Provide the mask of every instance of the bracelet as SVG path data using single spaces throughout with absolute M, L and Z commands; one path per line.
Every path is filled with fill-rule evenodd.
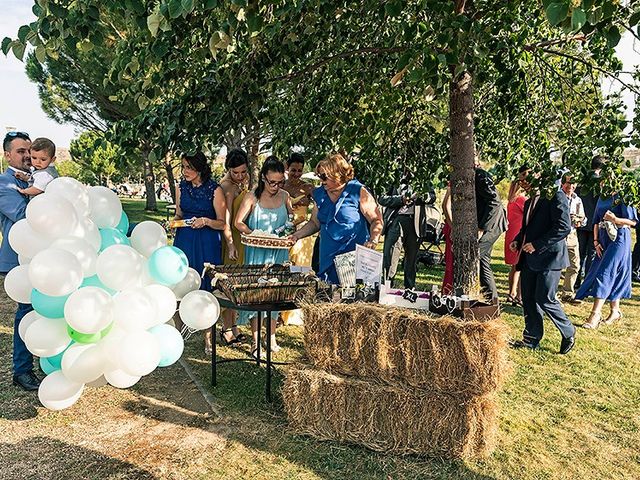
M 594 240 L 594 246 L 600 245 L 600 242 L 596 240 L 595 242 Z

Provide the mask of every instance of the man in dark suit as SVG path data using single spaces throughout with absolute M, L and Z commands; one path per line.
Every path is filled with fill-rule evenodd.
M 476 165 L 475 174 L 475 185 L 478 231 L 480 273 L 479 278 L 482 292 L 488 301 L 498 296 L 494 277 L 491 267 L 491 255 L 493 246 L 497 240 L 507 228 L 506 213 L 492 178 L 488 172 Z
M 18 188 L 26 188 L 28 183 L 16 178 L 15 173 L 28 171 L 31 164 L 31 156 L 29 152 L 31 141 L 26 133 L 20 132 L 8 132 L 2 144 L 4 151 L 4 156 L 9 166 L 5 172 L 0 175 L 0 223 L 2 227 L 2 243 L 0 247 L 0 274 L 5 275 L 14 267 L 18 266 L 18 257 L 9 244 L 9 231 L 15 222 L 24 218 L 27 207 L 27 198 L 18 192 Z M 18 328 L 23 317 L 32 310 L 31 305 L 19 302 L 13 325 L 13 383 L 27 390 L 33 391 L 38 389 L 40 381 L 33 372 L 33 357 L 25 345 L 18 332 Z
M 509 247 L 513 251 L 522 251 L 517 267 L 521 272 L 521 286 L 525 325 L 522 340 L 514 343 L 514 347 L 536 349 L 543 336 L 543 313 L 546 313 L 561 332 L 562 338 L 560 353 L 566 355 L 575 345 L 575 328 L 568 319 L 556 297 L 557 290 L 562 270 L 569 265 L 568 254 L 565 239 L 571 231 L 571 223 L 566 195 L 558 190 L 550 200 L 536 192 L 530 193 L 530 199 L 525 203 L 523 223 L 521 230 Z M 523 172 L 521 182 L 526 191 L 532 191 L 526 176 L 529 172 Z

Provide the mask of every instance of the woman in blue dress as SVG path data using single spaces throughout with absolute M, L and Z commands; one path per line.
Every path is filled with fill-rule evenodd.
M 610 301 L 610 314 L 603 323 L 608 325 L 623 317 L 620 308 L 620 298 L 631 298 L 632 281 L 631 276 L 631 230 L 636 224 L 638 220 L 636 209 L 623 204 L 617 194 L 609 198 L 598 198 L 593 218 L 594 228 L 594 247 L 596 255 L 583 283 L 576 294 L 576 299 L 583 299 L 589 296 L 594 296 L 594 302 L 590 316 L 583 327 L 594 330 L 600 324 L 602 307 L 606 301 Z M 618 228 L 614 228 L 609 224 L 609 229 L 612 234 L 617 230 L 615 240 L 611 240 L 604 222 L 610 222 Z
M 288 192 L 282 189 L 285 183 L 284 173 L 285 169 L 284 164 L 274 156 L 270 156 L 265 161 L 261 169 L 257 189 L 252 193 L 247 193 L 244 197 L 236 215 L 234 225 L 242 234 L 250 235 L 255 229 L 272 234 L 279 227 L 283 226 L 288 221 L 288 215 L 293 212 Z M 244 253 L 244 260 L 246 264 L 283 264 L 289 260 L 289 249 L 261 248 L 245 246 Z M 253 336 L 252 355 L 256 354 L 258 337 L 257 322 L 252 314 L 247 312 L 241 312 L 238 323 L 245 324 L 251 316 L 251 327 Z M 275 340 L 276 321 L 273 317 L 271 323 L 271 351 L 277 353 L 280 349 Z
M 357 244 L 375 249 L 378 243 L 383 223 L 380 209 L 371 193 L 354 177 L 353 167 L 339 154 L 332 154 L 317 164 L 316 173 L 322 182 L 322 186 L 314 190 L 313 197 L 315 204 L 310 221 L 302 228 L 291 236 L 292 240 L 296 241 L 319 231 L 320 250 L 318 277 L 330 283 L 340 284 L 334 264 L 335 256 L 355 250 Z
M 182 250 L 187 257 L 190 267 L 194 268 L 198 273 L 202 274 L 204 263 L 222 264 L 222 253 L 221 232 L 228 246 L 229 255 L 235 257 L 236 251 L 232 238 L 230 228 L 226 221 L 226 206 L 224 192 L 211 177 L 211 169 L 205 156 L 201 151 L 192 156 L 185 155 L 181 160 L 183 178 L 176 193 L 176 210 L 175 219 L 192 220 L 190 226 L 178 228 L 174 240 L 174 246 Z M 206 329 L 205 334 L 205 353 L 210 354 L 211 350 L 211 329 Z M 206 276 L 202 281 L 201 290 L 211 291 L 210 279 Z

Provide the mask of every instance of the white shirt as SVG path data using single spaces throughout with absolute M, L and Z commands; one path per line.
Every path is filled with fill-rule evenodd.
M 570 196 L 567 196 L 569 204 L 569 212 L 572 219 L 572 223 L 571 227 L 573 232 L 575 232 L 576 228 L 584 226 L 587 224 L 586 216 L 581 198 L 574 193 Z M 577 221 L 573 222 L 575 218 Z

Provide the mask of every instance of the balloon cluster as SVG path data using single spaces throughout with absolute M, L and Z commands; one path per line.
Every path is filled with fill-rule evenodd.
M 136 225 L 128 238 L 129 221 L 116 194 L 105 186 L 86 187 L 73 178 L 61 177 L 50 182 L 45 193 L 34 197 L 27 205 L 25 218 L 15 223 L 8 234 L 9 245 L 19 254 L 19 265 L 7 274 L 4 285 L 8 296 L 17 302 L 32 304 L 33 310 L 20 321 L 19 334 L 30 352 L 40 358 L 40 366 L 47 376 L 41 383 L 38 394 L 43 406 L 55 410 L 67 408 L 77 401 L 85 386 L 110 385 L 127 389 L 156 368 L 170 365 L 178 360 L 184 349 L 184 338 L 171 322 L 180 300 L 179 314 L 184 324 L 192 331 L 210 328 L 219 318 L 219 304 L 211 293 L 199 290 L 201 279 L 197 272 L 189 267 L 185 254 L 177 248 L 167 245 L 166 231 L 156 222 L 145 221 Z

